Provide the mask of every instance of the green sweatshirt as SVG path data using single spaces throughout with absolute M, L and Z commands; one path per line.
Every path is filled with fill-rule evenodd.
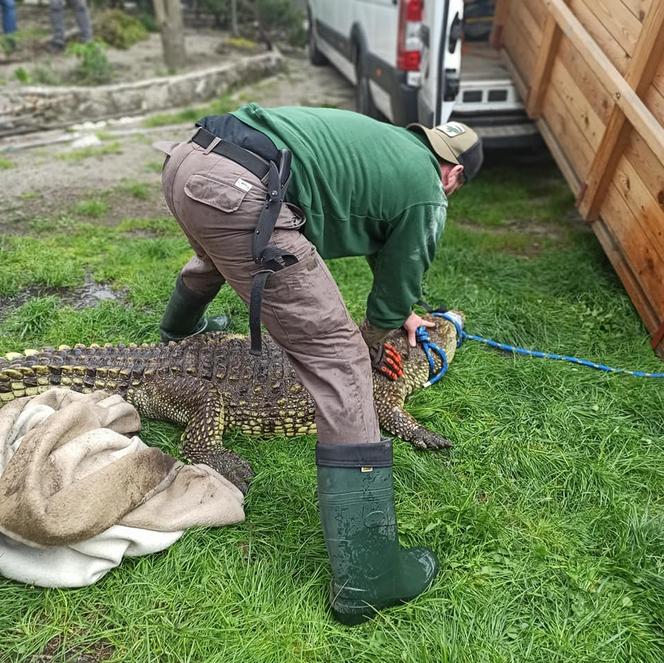
M 390 329 L 400 327 L 421 295 L 422 278 L 434 258 L 437 243 L 446 221 L 447 200 L 442 187 L 436 159 L 424 139 L 411 131 L 376 121 L 360 114 L 336 109 L 295 107 L 265 109 L 250 103 L 233 113 L 240 120 L 269 136 L 279 149 L 288 148 L 292 153 L 292 174 L 287 199 L 301 208 L 308 218 L 302 230 L 323 258 L 366 255 L 373 271 L 374 281 L 367 303 L 367 320 L 379 328 Z

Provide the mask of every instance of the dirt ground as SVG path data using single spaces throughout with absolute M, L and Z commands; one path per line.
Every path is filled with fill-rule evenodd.
M 23 84 L 17 78 L 17 69 L 24 69 L 31 77 L 29 84 L 53 83 L 70 85 L 74 83 L 71 73 L 77 64 L 76 56 L 65 53 L 50 54 L 43 46 L 33 46 L 33 48 L 20 50 L 11 56 L 8 61 L 0 61 L 0 78 L 7 90 L 18 88 Z M 127 50 L 123 50 L 107 47 L 105 52 L 113 71 L 112 83 L 137 80 L 168 75 L 163 59 L 160 34 L 150 33 L 147 39 L 137 43 Z M 221 54 L 216 51 L 225 38 L 225 34 L 219 31 L 189 30 L 186 37 L 187 65 L 183 68 L 182 72 L 220 65 L 244 57 L 245 52 L 230 49 Z M 265 50 L 259 47 L 256 52 Z
M 112 211 L 103 218 L 106 223 L 118 222 L 127 217 L 164 217 L 168 212 L 159 193 L 159 174 L 162 157 L 151 145 L 154 141 L 187 139 L 193 125 L 188 124 L 148 129 L 141 127 L 142 118 L 127 119 L 74 127 L 69 131 L 53 131 L 14 137 L 0 140 L 0 164 L 3 185 L 0 189 L 0 232 L 20 233 L 25 222 L 37 216 L 53 217 L 67 213 L 78 201 L 102 196 Z M 303 54 L 288 55 L 286 70 L 280 74 L 236 91 L 232 98 L 239 105 L 251 101 L 267 106 L 296 105 L 322 105 L 351 109 L 353 104 L 353 88 L 331 67 L 313 68 Z M 148 184 L 149 194 L 143 200 L 125 194 L 126 186 Z M 81 151 L 87 143 L 90 154 Z
M 48 51 L 51 34 L 48 5 L 41 7 L 18 5 L 17 9 L 19 33 L 16 50 L 7 54 L 0 49 L 0 82 L 5 90 L 10 91 L 23 85 L 69 85 L 77 83 L 71 74 L 77 65 L 76 57 L 65 52 L 53 54 Z M 149 33 L 148 37 L 125 50 L 105 46 L 105 54 L 112 67 L 112 82 L 130 81 L 168 75 L 163 59 L 160 33 Z M 236 60 L 249 54 L 265 51 L 263 44 L 255 44 L 255 49 L 243 50 L 228 48 L 220 49 L 230 35 L 222 31 L 202 28 L 187 28 L 185 35 L 187 62 L 182 72 L 214 66 Z M 78 30 L 72 10 L 66 8 L 64 13 L 68 43 L 77 42 Z M 96 27 L 103 18 L 92 2 L 93 37 Z M 26 74 L 29 78 L 23 82 L 18 79 Z

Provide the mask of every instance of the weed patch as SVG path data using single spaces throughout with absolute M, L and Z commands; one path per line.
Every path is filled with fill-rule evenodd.
M 156 173 L 161 174 L 163 167 L 163 159 L 158 161 L 153 161 L 146 163 L 145 167 L 145 171 L 151 173 Z
M 235 109 L 236 103 L 228 96 L 224 96 L 213 103 L 184 109 L 176 112 L 152 115 L 143 121 L 143 126 L 150 128 L 171 125 L 191 123 L 192 124 L 202 117 L 208 115 L 223 114 Z
M 106 56 L 103 44 L 98 41 L 94 40 L 86 43 L 72 43 L 67 48 L 67 53 L 75 56 L 78 63 L 76 68 L 73 73 L 74 79 L 78 82 L 85 85 L 98 85 L 107 83 L 111 80 L 112 72 L 112 67 Z
M 70 161 L 81 161 L 92 158 L 97 158 L 108 155 L 121 154 L 122 150 L 120 143 L 117 140 L 106 144 L 81 148 L 62 153 L 57 155 L 59 159 Z
M 74 213 L 83 216 L 93 218 L 98 218 L 104 215 L 108 210 L 108 203 L 102 199 L 96 198 L 98 199 L 86 200 L 81 201 L 74 206 Z
M 95 22 L 95 34 L 107 44 L 115 48 L 126 50 L 136 43 L 148 38 L 148 32 L 144 25 L 136 18 L 118 9 L 113 9 L 102 12 Z

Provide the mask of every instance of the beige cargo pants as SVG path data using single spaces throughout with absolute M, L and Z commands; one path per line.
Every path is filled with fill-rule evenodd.
M 313 397 L 316 407 L 316 422 L 319 441 L 327 443 L 359 443 L 380 441 L 380 433 L 373 398 L 372 372 L 367 348 L 357 327 L 350 317 L 331 274 L 314 247 L 299 230 L 305 219 L 283 204 L 271 243 L 295 255 L 299 262 L 271 275 L 264 290 L 261 320 L 273 338 L 286 352 L 299 378 Z M 266 197 L 266 187 L 258 178 L 238 164 L 193 143 L 180 143 L 171 150 L 162 174 L 163 191 L 168 206 L 185 233 L 196 255 L 181 271 L 185 285 L 196 292 L 209 293 L 227 282 L 245 302 L 249 301 L 253 274 L 259 270 L 252 257 L 252 241 L 256 223 Z

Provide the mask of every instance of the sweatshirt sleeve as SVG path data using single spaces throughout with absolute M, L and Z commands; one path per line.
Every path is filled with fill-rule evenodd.
M 448 202 L 444 199 L 440 204 L 419 204 L 409 207 L 393 222 L 385 242 L 379 251 L 368 258 L 374 277 L 373 286 L 367 301 L 367 320 L 378 328 L 393 329 L 400 327 L 412 311 L 413 306 L 422 296 L 422 278 L 435 257 L 436 246 L 444 228 Z

